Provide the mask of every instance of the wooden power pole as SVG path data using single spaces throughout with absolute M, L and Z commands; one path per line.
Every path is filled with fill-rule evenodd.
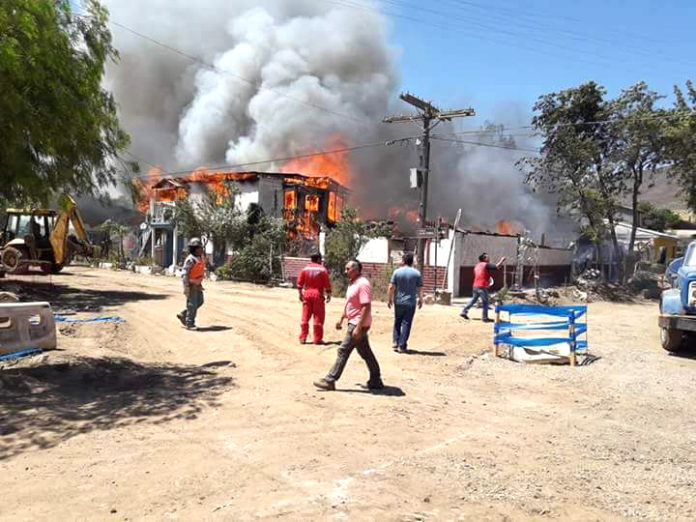
M 420 155 L 419 168 L 416 172 L 416 186 L 421 192 L 418 221 L 420 230 L 417 255 L 419 270 L 424 271 L 425 247 L 428 234 L 426 227 L 428 196 L 428 186 L 430 155 L 430 133 L 433 128 L 442 121 L 450 121 L 454 118 L 459 117 L 474 116 L 475 112 L 473 108 L 447 111 L 443 111 L 437 108 L 430 103 L 408 93 L 399 95 L 402 100 L 418 109 L 418 114 L 392 116 L 385 118 L 382 122 L 389 123 L 406 123 L 418 121 L 422 122 L 423 133 L 420 145 Z

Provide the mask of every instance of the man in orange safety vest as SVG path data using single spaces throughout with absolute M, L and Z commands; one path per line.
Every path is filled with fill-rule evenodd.
M 201 240 L 197 238 L 192 238 L 189 242 L 188 246 L 189 254 L 184 262 L 182 279 L 183 279 L 184 294 L 186 297 L 186 308 L 176 315 L 180 322 L 189 330 L 196 330 L 196 324 L 195 323 L 197 311 L 204 303 L 204 297 L 202 283 L 205 276 L 205 266 L 204 249 Z

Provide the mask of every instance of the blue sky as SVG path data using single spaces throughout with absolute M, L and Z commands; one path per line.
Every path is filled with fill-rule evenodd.
M 439 0 L 435 2 L 419 2 L 415 0 L 384 0 L 379 3 L 391 24 L 390 41 L 399 48 L 398 61 L 403 89 L 424 97 L 443 107 L 473 106 L 479 115 L 466 123 L 477 127 L 486 119 L 513 123 L 529 116 L 533 103 L 539 95 L 593 80 L 605 86 L 612 95 L 640 80 L 645 80 L 652 89 L 671 96 L 674 83 L 682 85 L 689 78 L 696 80 L 696 0 L 580 0 L 576 1 L 528 0 L 521 2 L 506 0 Z

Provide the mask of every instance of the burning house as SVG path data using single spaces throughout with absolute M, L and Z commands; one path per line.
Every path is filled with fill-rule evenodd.
M 175 178 L 165 177 L 153 179 L 149 185 L 142 188 L 141 210 L 147 214 L 147 221 L 144 226 L 139 255 L 151 255 L 156 264 L 164 267 L 178 264 L 181 260 L 185 239 L 172 220 L 177 202 L 187 199 L 195 201 L 209 191 L 224 195 L 232 182 L 239 188 L 238 204 L 241 211 L 245 212 L 253 205 L 258 205 L 265 215 L 285 219 L 290 235 L 313 240 L 317 239 L 322 228 L 333 226 L 339 219 L 348 194 L 347 188 L 328 176 L 269 172 L 225 172 L 195 171 L 189 175 Z M 224 258 L 227 253 L 226 245 L 208 245 L 208 253 Z

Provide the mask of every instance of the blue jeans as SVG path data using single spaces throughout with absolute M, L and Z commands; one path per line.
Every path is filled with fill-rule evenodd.
M 204 304 L 204 294 L 201 286 L 192 284 L 190 287 L 190 292 L 186 302 L 186 309 L 181 312 L 181 314 L 185 319 L 187 327 L 194 327 L 198 308 Z
M 488 320 L 489 297 L 488 290 L 483 288 L 479 288 L 473 287 L 473 294 L 470 302 L 466 305 L 462 311 L 463 314 L 468 312 L 475 304 L 479 298 L 481 298 L 483 309 L 482 316 L 483 320 Z
M 397 305 L 395 307 L 395 316 L 393 332 L 393 344 L 402 349 L 406 349 L 416 309 L 415 305 Z

